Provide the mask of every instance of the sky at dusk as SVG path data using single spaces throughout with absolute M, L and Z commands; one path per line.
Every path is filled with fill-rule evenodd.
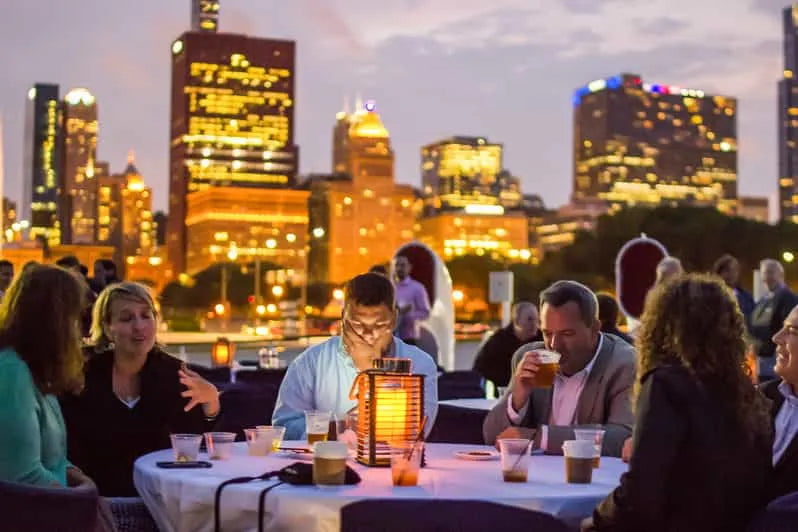
M 453 135 L 484 136 L 505 146 L 504 166 L 522 178 L 523 192 L 540 194 L 551 208 L 568 202 L 572 184 L 572 90 L 591 80 L 625 72 L 640 74 L 648 82 L 671 84 L 739 98 L 739 181 L 741 194 L 775 196 L 777 183 L 777 82 L 783 69 L 780 0 L 221 0 L 220 30 L 297 41 L 296 141 L 300 148 L 300 173 L 330 172 L 332 127 L 347 94 L 374 100 L 394 143 L 397 181 L 419 186 L 420 145 Z M 3 0 L 0 21 L 0 110 L 4 126 L 6 196 L 21 198 L 24 111 L 27 91 L 34 82 L 59 83 L 62 97 L 70 87 L 85 86 L 98 98 L 100 124 L 98 159 L 110 161 L 112 173 L 123 170 L 128 149 L 135 149 L 137 166 L 154 192 L 156 209 L 167 207 L 170 43 L 190 26 L 190 0 Z

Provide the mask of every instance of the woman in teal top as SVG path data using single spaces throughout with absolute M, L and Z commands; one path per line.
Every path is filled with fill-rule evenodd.
M 4 481 L 49 486 L 74 486 L 92 482 L 67 461 L 65 424 L 55 395 L 81 386 L 83 358 L 81 353 L 79 322 L 83 305 L 84 290 L 79 279 L 72 272 L 56 267 L 38 265 L 24 271 L 5 294 L 0 305 L 0 480 Z

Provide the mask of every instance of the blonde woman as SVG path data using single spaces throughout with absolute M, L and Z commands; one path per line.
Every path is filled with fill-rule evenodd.
M 101 494 L 107 496 L 127 496 L 136 494 L 132 480 L 133 462 L 141 455 L 170 446 L 169 434 L 177 432 L 200 433 L 211 430 L 219 411 L 218 391 L 215 387 L 159 347 L 154 339 L 159 316 L 147 286 L 132 282 L 123 282 L 108 286 L 100 294 L 94 306 L 91 333 L 91 346 L 86 348 L 85 387 L 79 395 L 65 398 L 62 402 L 68 427 L 70 459 L 95 479 Z

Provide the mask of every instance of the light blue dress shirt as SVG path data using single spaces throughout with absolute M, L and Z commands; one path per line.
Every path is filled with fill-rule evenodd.
M 798 432 L 798 398 L 793 393 L 789 384 L 783 381 L 779 384 L 778 389 L 785 399 L 780 408 L 775 419 L 775 435 L 773 451 L 773 465 L 776 465 Z
M 345 350 L 340 336 L 335 336 L 320 344 L 308 348 L 291 363 L 281 384 L 272 420 L 273 425 L 286 427 L 285 440 L 298 440 L 306 437 L 304 412 L 308 410 L 330 411 L 340 420 L 345 419 L 346 414 L 357 405 L 357 401 L 349 399 L 350 390 L 358 372 L 351 358 Z M 395 357 L 411 359 L 411 373 L 424 375 L 424 409 L 428 419 L 425 431 L 428 434 L 434 423 L 438 408 L 437 381 L 437 366 L 429 355 L 415 346 L 408 345 L 394 336 Z

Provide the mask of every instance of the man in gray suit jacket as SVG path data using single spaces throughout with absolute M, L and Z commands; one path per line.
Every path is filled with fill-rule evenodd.
M 635 377 L 635 356 L 633 347 L 614 335 L 601 333 L 596 296 L 590 289 L 575 281 L 558 281 L 542 292 L 540 297 L 541 325 L 544 341 L 524 345 L 517 350 L 513 357 L 514 376 L 510 384 L 510 392 L 490 411 L 483 424 L 483 434 L 487 444 L 503 438 L 534 438 L 536 445 L 551 453 L 561 453 L 562 442 L 574 438 L 573 429 L 581 425 L 601 426 L 605 431 L 602 455 L 621 456 L 624 441 L 632 435 L 633 415 L 630 396 Z M 537 386 L 535 380 L 538 369 L 538 349 L 553 350 L 561 354 L 559 369 L 552 387 Z

